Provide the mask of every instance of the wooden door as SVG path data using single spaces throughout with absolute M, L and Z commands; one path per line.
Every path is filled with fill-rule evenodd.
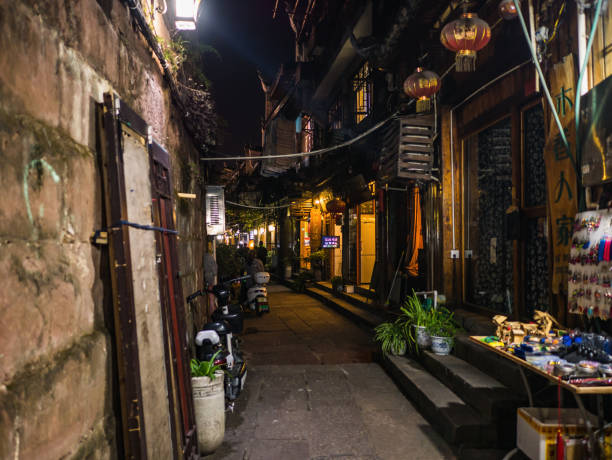
M 152 142 L 147 124 L 118 98 L 105 94 L 103 122 L 105 135 L 101 136 L 106 204 L 106 219 L 109 236 L 119 369 L 125 458 L 198 458 L 196 434 L 192 402 L 185 329 L 185 315 L 176 254 L 176 232 L 172 209 L 171 180 L 169 156 L 162 148 Z M 145 427 L 145 416 L 152 421 Z
M 154 141 L 150 146 L 151 181 L 153 193 L 153 217 L 155 226 L 170 230 L 157 233 L 157 242 L 160 278 L 160 289 L 164 315 L 164 328 L 167 362 L 172 362 L 172 377 L 168 374 L 171 383 L 172 393 L 170 397 L 172 411 L 171 416 L 175 432 L 180 439 L 184 458 L 198 458 L 195 419 L 193 405 L 189 364 L 189 352 L 186 340 L 186 323 L 181 282 L 179 276 L 175 228 L 172 200 L 172 186 L 169 154 Z

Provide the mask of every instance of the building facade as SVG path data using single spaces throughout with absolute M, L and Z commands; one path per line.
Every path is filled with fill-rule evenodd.
M 344 282 L 376 291 L 378 302 L 400 303 L 409 290 L 436 290 L 445 295 L 448 304 L 490 314 L 495 312 L 526 319 L 537 309 L 550 311 L 563 322 L 572 323 L 574 315 L 568 315 L 568 258 L 574 214 L 593 205 L 606 187 L 604 179 L 586 188 L 571 165 L 573 154 L 558 153 L 563 144 L 544 89 L 568 130 L 576 103 L 575 89 L 587 55 L 582 85 L 583 95 L 609 76 L 606 32 L 610 13 L 606 9 L 595 23 L 596 5 L 563 7 L 563 2 L 521 2 L 525 30 L 516 14 L 502 16 L 509 2 L 404 2 L 298 1 L 288 7 L 288 15 L 295 34 L 296 63 L 279 70 L 279 78 L 288 81 L 285 98 L 268 108 L 273 117 L 306 120 L 309 127 L 295 132 L 297 151 L 325 150 L 281 168 L 287 176 L 300 178 L 303 187 L 294 195 L 292 244 L 300 244 L 294 252 L 304 259 L 304 240 L 312 251 L 319 249 L 320 236 L 340 236 L 340 249 L 328 253 L 325 276 L 342 275 Z M 474 71 L 464 71 L 462 61 L 440 43 L 445 25 L 459 18 L 466 7 L 487 23 L 491 39 L 477 54 Z M 441 85 L 426 112 L 416 113 L 414 101 L 404 90 L 404 82 L 419 66 L 438 73 Z M 396 148 L 397 137 L 417 154 L 403 166 Z M 587 41 L 577 30 L 592 30 L 594 44 L 586 56 Z M 419 146 L 410 129 L 421 129 L 429 137 Z M 529 47 L 533 48 L 546 83 L 539 80 Z M 263 149 L 281 153 L 270 139 Z M 578 134 L 591 128 L 580 124 Z

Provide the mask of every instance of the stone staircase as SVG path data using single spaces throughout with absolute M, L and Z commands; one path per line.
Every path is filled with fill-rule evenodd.
M 381 355 L 381 364 L 404 393 L 445 440 L 456 449 L 458 460 L 501 460 L 516 446 L 516 408 L 528 405 L 523 379 L 516 365 L 470 341 L 468 335 L 490 335 L 495 332 L 489 318 L 458 309 L 454 315 L 467 334 L 456 337 L 453 352 L 450 356 L 440 356 L 428 351 L 423 352 L 417 357 Z M 351 318 L 359 324 L 371 328 L 389 317 L 388 313 L 375 310 L 371 303 L 359 302 L 358 296 L 339 295 L 327 287 L 317 284 L 306 289 L 306 293 L 320 300 Z M 531 373 L 526 373 L 532 389 L 546 386 L 545 380 Z M 522 453 L 518 452 L 512 456 L 512 460 L 527 459 Z
M 515 365 L 473 343 L 465 335 L 456 337 L 453 355 L 439 356 L 429 351 L 422 352 L 418 358 L 389 356 L 383 356 L 382 365 L 428 421 L 457 451 L 459 459 L 500 460 L 516 446 L 516 409 L 528 404 L 524 386 L 520 373 Z M 517 453 L 512 459 L 525 458 L 521 453 Z
M 515 447 L 516 431 L 516 408 L 526 405 L 522 397 L 499 382 L 470 364 L 454 355 L 439 356 L 429 352 L 423 352 L 419 362 L 407 357 L 384 356 L 382 364 L 412 402 L 446 441 L 457 449 L 459 459 L 501 459 Z

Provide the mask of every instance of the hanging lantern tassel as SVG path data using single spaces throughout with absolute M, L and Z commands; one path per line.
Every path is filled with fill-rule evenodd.
M 440 39 L 442 44 L 448 49 L 456 53 L 456 71 L 463 72 L 473 72 L 476 68 L 476 53 L 487 45 L 491 36 L 491 31 L 489 25 L 475 14 L 464 12 L 460 18 L 445 25 L 441 33 Z
M 419 66 L 412 75 L 411 75 L 405 80 L 403 85 L 405 93 L 409 96 L 416 99 L 416 112 L 420 113 L 431 110 L 431 97 L 435 95 L 439 90 L 441 85 L 441 81 L 439 77 L 435 72 L 424 70 Z
M 455 70 L 459 72 L 474 72 L 476 69 L 476 65 L 477 55 L 476 51 L 466 50 L 462 50 L 457 52 L 455 56 Z
M 430 98 L 426 97 L 422 97 L 422 98 L 417 99 L 416 106 L 416 112 L 420 113 L 423 112 L 427 112 L 431 110 L 431 102 Z

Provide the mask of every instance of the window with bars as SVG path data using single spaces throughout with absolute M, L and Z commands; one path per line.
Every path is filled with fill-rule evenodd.
M 365 62 L 364 64 L 353 78 L 352 86 L 354 95 L 355 105 L 355 119 L 357 125 L 371 113 L 372 103 L 372 93 L 371 68 L 368 62 Z
M 338 130 L 342 128 L 342 107 L 340 98 L 339 96 L 329 109 L 328 116 L 328 121 L 331 129 Z

